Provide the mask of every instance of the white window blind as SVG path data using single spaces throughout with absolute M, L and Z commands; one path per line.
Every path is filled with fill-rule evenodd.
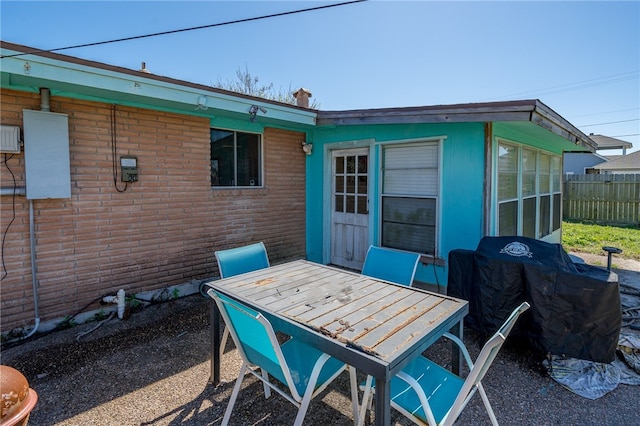
M 439 191 L 439 142 L 428 142 L 420 144 L 400 145 L 391 145 L 383 148 L 381 241 L 383 246 L 435 255 L 436 251 L 437 198 Z

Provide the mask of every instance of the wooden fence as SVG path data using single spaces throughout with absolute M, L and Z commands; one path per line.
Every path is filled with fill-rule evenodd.
M 640 225 L 640 174 L 589 174 L 587 175 L 565 175 L 563 185 L 563 218 L 571 220 L 584 220 L 597 222 L 603 224 L 629 224 Z

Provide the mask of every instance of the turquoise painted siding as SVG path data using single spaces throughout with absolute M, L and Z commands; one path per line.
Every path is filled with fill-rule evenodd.
M 379 241 L 379 190 L 378 186 L 380 169 L 379 144 L 388 143 L 414 142 L 420 139 L 431 139 L 442 136 L 440 172 L 441 176 L 438 241 L 439 256 L 446 259 L 450 250 L 457 248 L 475 248 L 482 235 L 483 211 L 484 149 L 484 125 L 480 123 L 462 123 L 458 124 L 433 124 L 354 126 L 311 130 L 310 136 L 314 146 L 314 153 L 307 159 L 307 255 L 311 261 L 328 263 L 330 223 L 329 200 L 330 188 L 325 188 L 330 168 L 330 150 L 363 147 L 370 147 L 370 189 L 370 212 L 371 218 L 370 243 L 375 244 Z M 448 268 L 420 264 L 415 279 L 426 283 L 446 285 Z

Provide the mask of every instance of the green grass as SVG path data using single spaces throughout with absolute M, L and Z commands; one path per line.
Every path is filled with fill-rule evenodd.
M 563 247 L 568 252 L 590 253 L 602 255 L 606 253 L 602 249 L 603 246 L 611 246 L 620 248 L 624 251 L 618 257 L 640 260 L 640 227 L 636 226 L 610 226 L 579 222 L 571 222 L 563 221 L 562 243 Z

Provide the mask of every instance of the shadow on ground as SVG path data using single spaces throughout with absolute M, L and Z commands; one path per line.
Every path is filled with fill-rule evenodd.
M 40 397 L 28 425 L 215 425 L 220 424 L 241 362 L 231 342 L 222 360 L 221 371 L 224 383 L 215 388 L 209 384 L 209 301 L 198 294 L 166 303 L 150 306 L 123 321 L 114 319 L 77 340 L 76 336 L 95 327 L 95 323 L 84 324 L 67 330 L 59 331 L 2 351 L 2 363 L 21 370 Z M 637 386 L 622 385 L 603 397 L 593 401 L 573 394 L 548 377 L 540 362 L 518 338 L 510 338 L 483 382 L 499 422 L 503 424 L 544 425 L 637 424 L 640 390 Z M 277 394 L 265 401 L 260 383 L 252 378 L 246 378 L 230 424 L 273 425 L 292 424 L 297 409 Z M 305 425 L 353 425 L 348 376 L 344 374 L 310 405 Z M 480 399 L 475 397 L 464 411 L 458 423 L 478 425 L 490 423 Z M 450 359 L 450 344 L 440 340 L 427 351 L 427 355 L 447 366 Z M 474 359 L 485 338 L 465 328 L 465 340 Z M 640 267 L 638 271 L 616 269 L 621 281 L 640 283 Z M 396 416 L 397 424 L 408 424 L 402 417 Z

